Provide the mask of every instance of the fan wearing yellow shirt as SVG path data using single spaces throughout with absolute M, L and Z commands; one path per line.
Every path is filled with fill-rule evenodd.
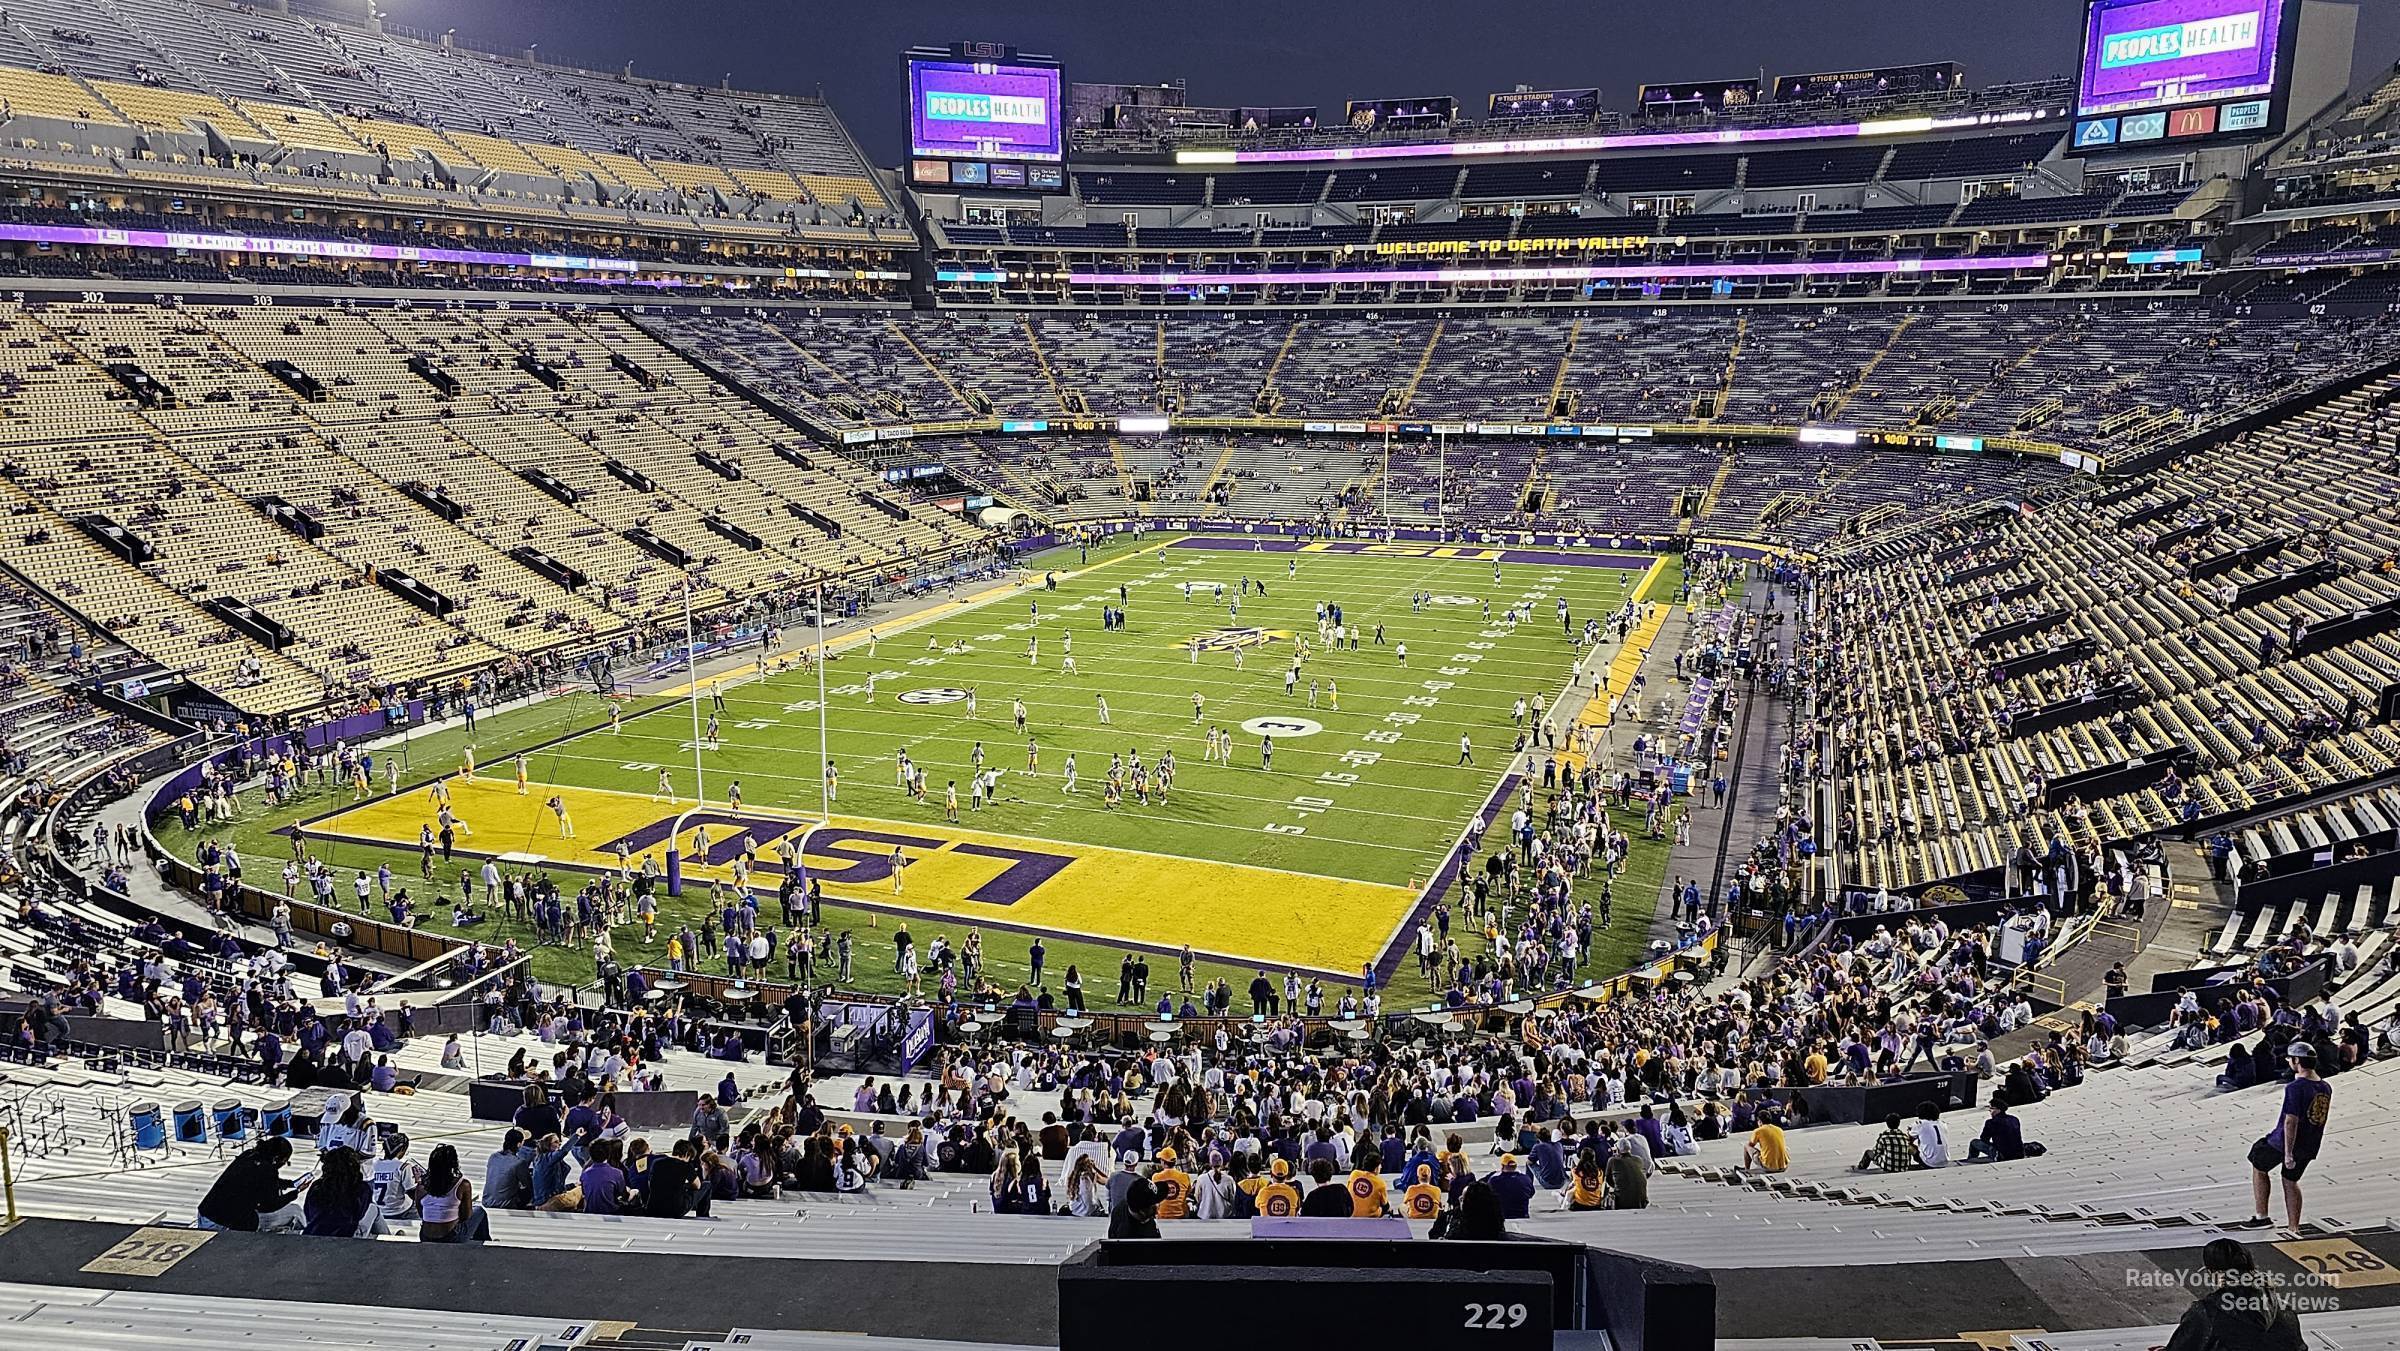
M 1170 1147 L 1161 1149 L 1158 1154 L 1160 1166 L 1150 1180 L 1158 1195 L 1157 1218 L 1162 1220 L 1188 1218 L 1192 1190 L 1192 1177 L 1174 1166 L 1177 1156 L 1176 1151 Z
M 1599 1152 L 1593 1146 L 1585 1146 L 1580 1151 L 1575 1165 L 1569 1175 L 1567 1190 L 1567 1208 L 1572 1211 L 1593 1211 L 1605 1208 L 1606 1201 L 1605 1177 Z
M 1816 1085 L 1824 1084 L 1827 1080 L 1830 1066 L 1827 1058 L 1820 1049 L 1812 1049 L 1804 1063 L 1806 1075 L 1809 1083 Z
M 1302 1197 L 1290 1181 L 1291 1170 L 1288 1160 L 1277 1158 L 1271 1164 L 1271 1181 L 1259 1190 L 1257 1203 L 1259 1215 L 1272 1218 L 1289 1218 L 1299 1213 Z
M 1268 1180 L 1264 1172 L 1251 1172 L 1240 1178 L 1236 1185 L 1237 1196 L 1247 1202 L 1246 1212 L 1237 1200 L 1235 1213 L 1237 1217 L 1245 1213 L 1252 1215 L 1259 1214 L 1259 1197 Z
M 1439 1216 L 1443 1203 L 1443 1191 L 1433 1183 L 1433 1171 L 1431 1165 L 1419 1164 L 1416 1170 L 1416 1181 L 1402 1193 L 1402 1212 L 1406 1218 L 1414 1220 L 1433 1220 Z
M 1762 1116 L 1745 1149 L 1744 1168 L 1771 1173 L 1783 1173 L 1789 1167 L 1789 1154 L 1784 1132 L 1773 1118 Z
M 1383 1216 L 1386 1212 L 1387 1184 L 1377 1171 L 1358 1169 L 1349 1174 L 1347 1188 L 1351 1198 L 1353 1218 L 1370 1218 Z

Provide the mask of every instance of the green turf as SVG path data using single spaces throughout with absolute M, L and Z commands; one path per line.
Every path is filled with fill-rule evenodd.
M 1309 554 L 1289 576 L 1290 555 L 1118 546 L 1093 554 L 1094 569 L 1051 592 L 1029 592 L 883 638 L 872 658 L 860 647 L 830 666 L 828 741 L 843 774 L 842 814 L 938 822 L 943 782 L 967 777 L 970 746 L 981 739 L 990 762 L 1006 769 L 999 804 L 967 822 L 979 830 L 1259 865 L 1395 885 L 1428 878 L 1469 816 L 1483 805 L 1508 760 L 1509 702 L 1520 696 L 1556 697 L 1572 656 L 1547 597 L 1566 596 L 1577 618 L 1606 615 L 1640 574 L 1546 565 L 1503 565 L 1498 586 L 1488 561 Z M 750 806 L 810 811 L 819 805 L 817 678 L 796 672 L 728 688 L 723 749 L 703 752 L 711 798 L 738 776 Z M 543 781 L 646 793 L 662 765 L 691 793 L 690 713 L 651 702 L 657 711 L 535 751 L 531 772 Z M 1236 622 L 1212 597 L 1181 598 L 1180 582 L 1223 582 L 1232 600 L 1245 573 L 1269 589 L 1241 601 L 1238 623 L 1315 639 L 1314 602 L 1336 600 L 1368 632 L 1358 652 L 1319 653 L 1288 700 L 1280 680 L 1293 648 L 1287 637 L 1247 651 L 1241 671 L 1223 651 L 1190 662 L 1185 639 Z M 1617 922 L 1596 939 L 1595 971 L 1614 971 L 1639 956 L 1664 868 L 1665 846 L 1638 840 L 1625 874 L 1616 879 Z M 483 764 L 605 720 L 599 699 L 583 694 L 483 720 L 474 739 Z M 1183 769 L 1168 805 L 1103 811 L 1097 797 L 1110 752 L 1132 748 L 1149 761 L 1171 747 Z M 1255 716 L 1310 718 L 1326 730 L 1278 742 L 1272 773 L 1257 769 L 1259 737 L 1236 730 L 1234 768 L 1205 765 L 1190 698 L 1204 692 L 1208 722 L 1232 728 Z M 318 792 L 275 812 L 251 812 L 229 832 L 253 859 L 280 859 L 287 847 L 267 832 L 347 803 L 347 792 Z M 827 920 L 859 937 L 858 987 L 895 989 L 887 961 L 893 920 L 829 902 Z M 1095 995 L 1112 994 L 1117 947 L 1051 937 L 1047 965 L 1054 977 L 1075 962 Z M 1508 600 L 1538 592 L 1532 619 L 1514 629 L 1483 622 L 1479 606 L 1435 605 L 1413 614 L 1407 596 L 1416 589 L 1492 600 L 1495 622 Z M 467 738 L 456 726 L 411 741 L 412 783 L 453 767 Z M 322 841 L 315 848 L 341 868 L 384 862 L 413 877 L 414 852 Z M 986 965 L 1005 986 L 1023 976 L 1025 937 L 986 932 Z M 892 787 L 893 756 L 903 746 L 927 770 L 933 801 L 915 805 Z M 588 980 L 590 961 L 580 950 L 543 949 L 534 969 L 549 980 Z M 1009 720 L 1011 699 L 1022 698 L 1041 746 L 1043 778 L 1024 778 L 1025 744 Z M 906 690 L 975 687 L 981 716 L 970 721 L 962 703 L 902 704 Z M 1099 607 L 1130 588 L 1130 629 L 1102 632 Z M 1342 709 L 1306 707 L 1308 677 L 1339 681 Z M 1024 659 L 1030 604 L 1042 604 L 1040 665 Z M 1202 963 L 1201 974 L 1246 986 L 1252 967 Z M 1075 754 L 1084 791 L 1072 799 L 1059 790 L 1059 769 Z M 1409 1003 L 1431 996 L 1406 965 L 1394 993 Z M 920 941 L 966 922 L 926 917 L 909 922 Z M 697 915 L 703 892 L 665 907 L 668 920 Z M 1456 765 L 1460 732 L 1475 740 L 1476 765 Z M 1063 675 L 1060 658 L 1069 632 L 1081 673 Z M 1039 561 L 1064 573 L 1078 561 L 1063 550 Z M 1648 595 L 1672 596 L 1672 563 Z M 1112 726 L 1098 726 L 1096 695 L 1110 703 Z M 620 952 L 640 956 L 639 944 L 620 930 Z M 1173 970 L 1154 957 L 1154 990 Z M 1386 646 L 1372 644 L 1375 623 L 1387 625 Z M 1404 640 L 1411 654 L 1403 672 L 1394 647 Z M 189 846 L 165 820 L 161 837 Z

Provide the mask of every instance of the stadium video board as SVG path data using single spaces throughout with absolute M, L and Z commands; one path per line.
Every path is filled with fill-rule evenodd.
M 2281 126 L 2295 29 L 2293 0 L 2088 0 L 2073 146 L 2088 151 L 2145 141 L 2270 134 Z
M 1058 162 L 1064 158 L 1060 70 L 1055 66 L 927 58 L 911 54 L 909 66 L 911 157 Z

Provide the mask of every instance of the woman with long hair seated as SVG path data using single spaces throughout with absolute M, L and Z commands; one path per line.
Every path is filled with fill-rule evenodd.
M 1107 1215 L 1107 1178 L 1094 1156 L 1088 1152 L 1078 1156 L 1064 1183 L 1066 1209 L 1069 1214 L 1082 1218 L 1095 1218 Z
M 432 1149 L 423 1178 L 415 1192 L 420 1218 L 419 1239 L 424 1242 L 484 1242 L 490 1237 L 487 1211 L 474 1202 L 473 1185 L 462 1175 L 456 1148 L 445 1142 Z
M 1571 1211 L 1594 1211 L 1606 1208 L 1607 1191 L 1602 1161 L 1597 1148 L 1586 1144 L 1579 1152 L 1566 1189 L 1567 1209 Z
M 320 1155 L 316 1179 L 308 1189 L 304 1205 L 306 1235 L 343 1238 L 374 1238 L 385 1231 L 381 1208 L 374 1204 L 373 1190 L 366 1177 L 360 1154 L 339 1146 Z
M 1464 1240 L 1499 1240 L 1508 1237 L 1498 1196 L 1488 1183 L 1478 1180 L 1467 1184 L 1460 1192 L 1457 1203 L 1444 1217 L 1450 1221 L 1434 1237 Z

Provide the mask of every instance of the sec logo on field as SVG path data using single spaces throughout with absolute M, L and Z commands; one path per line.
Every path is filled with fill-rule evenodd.
M 1451 594 L 1429 596 L 1429 602 L 1436 605 L 1453 606 L 1473 606 L 1481 604 L 1480 598 Z
M 937 705 L 958 702 L 968 698 L 966 690 L 949 687 L 936 687 L 908 691 L 897 696 L 901 703 L 916 705 Z
M 1251 719 L 1241 724 L 1242 731 L 1251 735 L 1289 739 L 1314 735 L 1324 730 L 1322 724 L 1305 718 L 1274 716 L 1266 716 Z

